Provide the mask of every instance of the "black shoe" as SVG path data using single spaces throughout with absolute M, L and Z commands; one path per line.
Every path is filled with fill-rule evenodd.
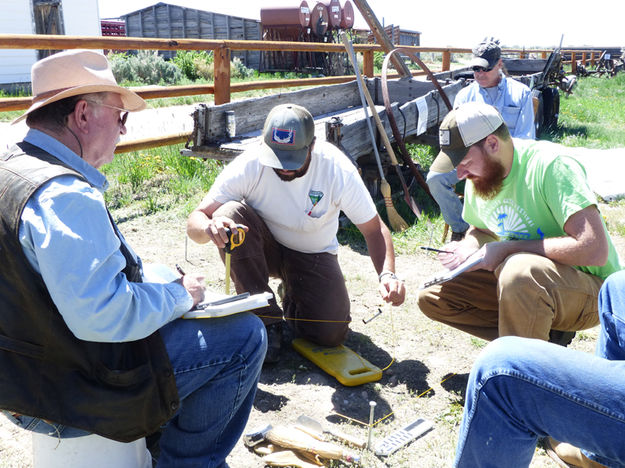
M 452 232 L 451 239 L 452 242 L 456 241 L 457 242 L 461 241 L 464 239 L 466 232 L 467 231 L 462 231 L 464 232 Z
M 264 364 L 273 364 L 277 363 L 280 359 L 282 343 L 283 327 L 283 322 L 278 322 L 266 326 L 267 335 L 268 341 L 267 352 L 264 360 Z
M 565 347 L 569 345 L 572 341 L 576 334 L 576 331 L 568 331 L 550 330 L 549 335 L 549 342 L 557 344 Z

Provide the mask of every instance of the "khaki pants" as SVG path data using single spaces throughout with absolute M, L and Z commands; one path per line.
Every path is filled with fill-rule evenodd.
M 482 270 L 465 273 L 450 281 L 422 290 L 419 295 L 418 303 L 421 310 L 428 317 L 484 339 L 492 340 L 500 336 L 511 335 L 548 340 L 550 330 L 575 331 L 594 327 L 599 323 L 598 312 L 598 294 L 603 280 L 596 276 L 582 272 L 572 267 L 556 263 L 540 255 L 520 253 L 509 256 L 494 272 Z
M 212 217 L 225 216 L 250 228 L 242 245 L 232 250 L 231 257 L 231 274 L 237 293 L 248 292 L 254 294 L 266 291 L 274 293 L 268 284 L 270 276 L 282 279 L 284 290 L 283 305 L 285 317 L 289 326 L 295 331 L 296 335 L 325 346 L 337 346 L 345 340 L 349 329 L 350 315 L 350 304 L 344 278 L 336 255 L 327 253 L 307 254 L 290 249 L 278 243 L 274 238 L 263 220 L 247 204 L 236 202 L 228 202 L 216 210 Z M 254 311 L 266 325 L 282 321 L 283 312 L 273 298 L 269 306 Z M 219 250 L 223 261 L 225 251 Z

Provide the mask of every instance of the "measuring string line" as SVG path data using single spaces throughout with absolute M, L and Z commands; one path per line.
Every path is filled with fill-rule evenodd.
M 280 318 L 286 320 L 305 322 L 328 323 L 351 323 L 351 321 L 337 320 L 304 319 L 298 318 L 277 317 L 273 316 L 268 316 L 258 315 L 259 318 L 266 318 L 273 319 Z M 391 332 L 392 340 L 392 347 L 393 349 L 392 358 L 389 364 L 380 370 L 383 372 L 390 368 L 395 361 L 395 356 L 396 340 L 394 328 L 393 314 L 393 310 L 390 309 Z M 366 366 L 365 360 L 357 352 L 356 355 L 361 362 L 364 368 Z
M 358 420 L 334 411 L 332 413 L 351 422 L 359 424 L 366 427 L 369 427 L 369 423 Z M 394 414 L 396 413 L 393 411 L 388 414 L 382 417 L 373 423 L 370 427 L 374 427 Z M 457 375 L 457 373 L 453 373 L 438 383 L 442 385 L 444 382 Z M 426 390 L 417 396 L 416 398 L 420 398 L 428 393 L 434 389 L 431 387 Z

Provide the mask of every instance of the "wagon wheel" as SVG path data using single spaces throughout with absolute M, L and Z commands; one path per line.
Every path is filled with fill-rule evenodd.
M 438 82 L 436 78 L 425 64 L 409 49 L 401 48 L 397 48 L 388 53 L 383 63 L 382 72 L 382 92 L 386 113 L 393 135 L 398 146 L 404 163 L 409 167 L 415 179 L 428 195 L 434 200 L 426 182 L 411 158 L 392 111 L 388 89 L 387 71 L 389 62 L 394 53 L 404 53 L 422 68 L 439 92 L 448 110 L 452 110 L 451 104 L 445 92 Z

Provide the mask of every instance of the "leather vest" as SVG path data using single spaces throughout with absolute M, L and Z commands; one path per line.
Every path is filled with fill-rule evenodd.
M 142 340 L 120 343 L 100 343 L 80 340 L 70 331 L 52 300 L 40 274 L 33 270 L 22 250 L 18 237 L 20 219 L 26 203 L 36 190 L 46 182 L 58 176 L 70 174 L 84 180 L 82 176 L 46 152 L 26 142 L 22 142 L 0 157 L 0 408 L 82 429 L 122 442 L 129 442 L 154 432 L 177 412 L 179 402 L 174 376 L 164 344 L 158 332 Z M 120 238 L 127 265 L 124 271 L 131 281 L 140 282 L 140 266 Z

